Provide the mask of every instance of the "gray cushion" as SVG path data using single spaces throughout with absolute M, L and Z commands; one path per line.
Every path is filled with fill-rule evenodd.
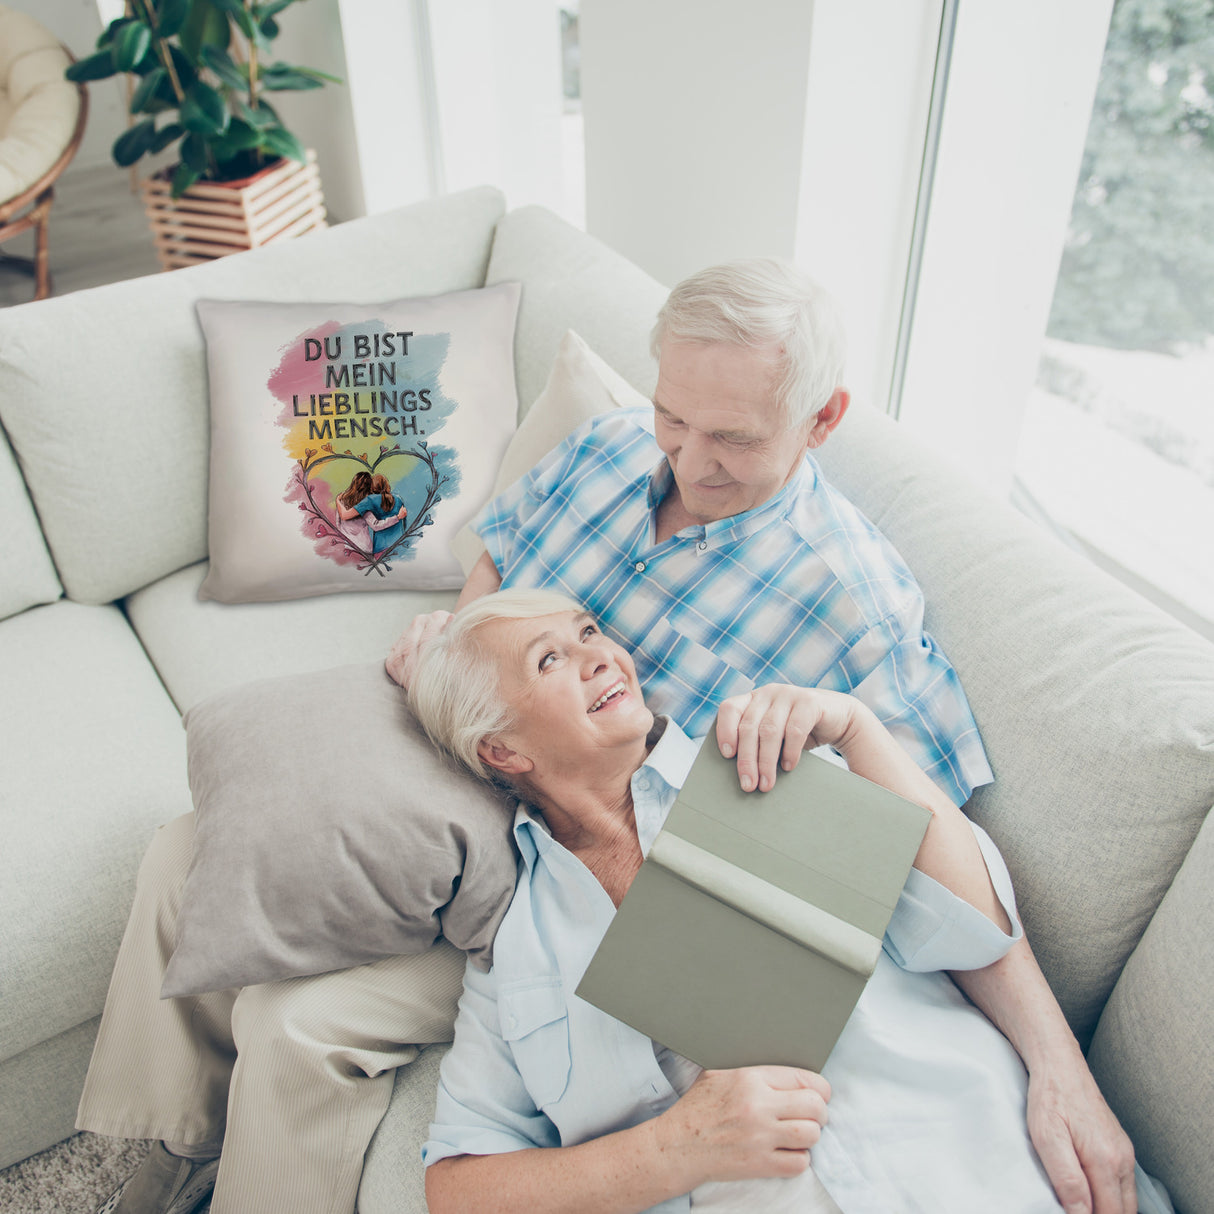
M 656 381 L 656 364 L 648 353 L 649 332 L 668 291 L 624 257 L 540 207 L 524 207 L 509 213 L 498 225 L 487 275 L 487 282 L 519 281 L 524 285 L 516 333 L 515 363 L 521 411 L 525 413 L 542 391 L 564 333 L 572 328 L 612 367 L 648 397 Z
M 1095 1033 L 1089 1057 L 1093 1072 L 1134 1143 L 1144 1168 L 1165 1180 L 1178 1209 L 1192 1212 L 1214 1209 L 1214 1042 L 1211 1032 L 1211 1009 L 1214 999 L 1214 816 L 1208 816 L 1198 838 L 1116 985 Z
M 5 521 L 0 530 L 0 567 L 5 571 L 0 583 L 0 620 L 33 606 L 53 602 L 61 596 L 62 590 L 16 461 L 5 437 L 0 432 L 0 517 Z
M 188 269 L 111 285 L 0 311 L 0 416 L 19 457 L 64 587 L 79 602 L 108 602 L 207 555 L 206 506 L 209 433 L 204 345 L 193 310 L 197 298 L 363 302 L 465 289 L 482 285 L 493 227 L 504 205 L 499 192 L 485 188 L 426 202 Z
M 1081 1042 L 1088 1040 L 1108 994 L 1187 852 L 1214 795 L 1214 647 L 1067 550 L 878 414 L 857 407 L 820 451 L 825 472 L 891 539 L 920 581 L 926 596 L 928 626 L 960 673 L 995 772 L 995 783 L 976 792 L 968 809 L 998 842 L 1012 871 L 1028 936 Z
M 177 925 L 177 942 L 164 981 L 164 995 L 183 995 L 335 970 L 427 948 L 440 934 L 477 957 L 488 958 L 494 933 L 513 893 L 517 865 L 511 835 L 513 804 L 476 777 L 444 763 L 416 723 L 401 692 L 377 662 L 253 683 L 202 702 L 187 713 L 189 778 L 196 811 L 194 851 Z
M 0 798 L 0 834 L 11 865 L 0 887 L 0 1058 L 7 1058 L 99 1014 L 130 907 L 137 867 L 156 826 L 189 810 L 184 738 L 179 717 L 124 618 L 115 607 L 90 607 L 62 601 L 14 616 L 0 626 L 0 665 L 8 693 L 0 698 L 0 736 L 3 740 L 3 794 Z

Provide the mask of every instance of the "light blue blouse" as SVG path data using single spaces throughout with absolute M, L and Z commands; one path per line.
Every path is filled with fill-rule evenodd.
M 812 1168 L 845 1214 L 920 1210 L 969 1214 L 976 1209 L 1001 1209 L 1024 1214 L 1060 1210 L 1028 1138 L 1025 1120 L 1027 1075 L 1011 1045 L 939 970 L 981 968 L 1000 958 L 1021 934 L 1010 879 L 993 841 L 973 827 L 998 896 L 1015 928 L 1012 936 L 925 874 L 913 869 L 890 923 L 878 967 L 823 1072 L 833 1086 L 828 1125 L 812 1154 Z M 541 821 L 520 808 L 514 828 L 521 856 L 516 894 L 497 936 L 494 967 L 487 975 L 469 965 L 452 1048 L 443 1063 L 436 1115 L 422 1156 L 427 1166 L 444 1157 L 576 1144 L 654 1118 L 678 1098 L 657 1061 L 651 1040 L 575 996 L 574 991 L 615 911 L 609 897 L 585 865 L 552 838 Z M 663 822 L 699 748 L 671 722 L 631 782 L 638 833 L 646 853 Z M 692 1204 L 686 1194 L 653 1209 L 686 1212 Z

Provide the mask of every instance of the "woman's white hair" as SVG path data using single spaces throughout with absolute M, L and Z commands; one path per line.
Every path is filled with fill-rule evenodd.
M 773 259 L 751 259 L 726 263 L 705 269 L 677 284 L 661 309 L 651 335 L 651 353 L 658 359 L 665 341 L 741 345 L 753 348 L 778 347 L 776 402 L 790 426 L 796 427 L 812 419 L 842 384 L 846 349 L 843 327 L 831 297 L 815 281 L 790 264 Z
M 498 667 L 477 639 L 478 630 L 495 620 L 535 618 L 569 611 L 582 612 L 582 606 L 556 591 L 536 589 L 514 589 L 497 592 L 471 602 L 456 614 L 440 634 L 420 649 L 407 695 L 416 717 L 434 744 L 484 779 L 495 780 L 496 774 L 479 758 L 478 744 L 510 728 L 515 717 L 500 693 Z

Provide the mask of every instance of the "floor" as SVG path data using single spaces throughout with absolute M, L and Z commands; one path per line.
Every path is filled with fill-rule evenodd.
M 81 167 L 71 166 L 57 181 L 49 222 L 49 252 L 52 276 L 52 295 L 57 295 L 160 271 L 140 198 L 131 192 L 130 174 L 108 163 Z M 28 232 L 0 247 L 0 306 L 9 306 L 33 300 L 34 285 L 32 275 L 11 262 L 10 255 L 32 256 L 34 235 Z

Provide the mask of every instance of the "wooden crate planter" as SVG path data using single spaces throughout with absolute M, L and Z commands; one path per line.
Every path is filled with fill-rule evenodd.
M 246 179 L 229 182 L 199 182 L 189 187 L 179 198 L 172 198 L 169 178 L 158 174 L 142 181 L 141 189 L 158 257 L 164 270 L 192 265 L 289 238 L 326 226 L 323 195 L 314 152 L 309 151 L 306 165 L 293 160 L 281 160 Z

